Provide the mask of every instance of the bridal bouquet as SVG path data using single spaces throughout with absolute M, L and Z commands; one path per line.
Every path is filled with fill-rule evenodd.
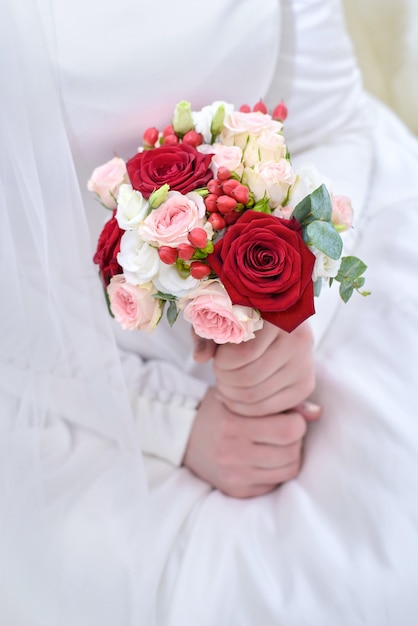
M 169 324 L 174 324 L 180 311 L 199 336 L 221 343 L 248 341 L 266 320 L 289 333 L 314 313 L 314 296 L 319 295 L 322 283 L 339 281 L 341 298 L 346 302 L 355 289 L 363 295 L 365 263 L 355 257 L 341 257 L 343 245 L 340 232 L 351 227 L 352 210 L 349 198 L 330 194 L 328 183 L 312 165 L 295 171 L 292 166 L 282 130 L 287 111 L 281 102 L 270 115 L 261 100 L 252 110 L 246 105 L 236 111 L 231 104 L 216 102 L 194 113 L 189 103 L 183 101 L 176 106 L 171 124 L 160 130 L 154 127 L 147 128 L 139 151 L 126 162 L 118 157 L 95 169 L 87 185 L 112 212 L 99 238 L 94 260 L 99 266 L 111 313 L 124 329 L 142 329 L 149 332 L 156 328 L 166 307 Z

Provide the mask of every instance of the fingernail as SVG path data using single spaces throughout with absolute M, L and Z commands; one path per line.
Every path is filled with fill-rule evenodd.
M 303 411 L 312 415 L 315 415 L 321 411 L 321 406 L 317 404 L 310 401 L 305 401 L 303 404 Z

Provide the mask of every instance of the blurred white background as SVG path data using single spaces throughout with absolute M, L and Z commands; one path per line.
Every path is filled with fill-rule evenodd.
M 417 135 L 418 133 L 418 0 L 344 0 L 345 9 L 349 28 L 363 74 L 366 87 L 375 95 L 392 107 Z

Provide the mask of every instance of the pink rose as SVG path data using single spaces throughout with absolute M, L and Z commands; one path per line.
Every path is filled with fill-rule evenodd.
M 205 206 L 202 197 L 194 191 L 184 195 L 177 191 L 173 191 L 168 193 L 165 201 L 156 209 L 152 211 L 144 221 L 140 228 L 140 232 L 142 239 L 159 246 L 168 245 L 172 247 L 176 247 L 182 243 L 188 243 L 187 234 L 195 227 L 204 227 Z
M 242 157 L 242 150 L 237 146 L 227 146 L 220 143 L 215 143 L 211 145 L 207 144 L 203 144 L 199 149 L 200 152 L 213 154 L 211 164 L 211 168 L 216 178 L 219 167 L 224 167 L 235 172 L 240 176 L 243 170 Z
M 96 193 L 99 197 L 102 203 L 109 209 L 115 209 L 117 205 L 116 200 L 120 186 L 124 183 L 129 182 L 128 176 L 125 163 L 120 157 L 115 157 L 94 170 L 87 184 L 88 190 Z
M 140 286 L 128 284 L 123 275 L 114 275 L 107 288 L 110 304 L 110 308 L 117 322 L 126 330 L 132 330 L 136 329 L 151 332 L 155 329 L 161 317 L 161 304 L 159 299 L 152 297 L 152 295 L 155 291 L 150 283 Z
M 212 340 L 219 344 L 230 343 L 240 343 L 254 338 L 254 333 L 263 327 L 263 321 L 258 312 L 248 306 L 233 305 L 225 289 L 218 280 L 209 280 L 201 283 L 199 287 L 182 298 L 179 303 L 179 307 L 183 310 L 184 319 L 191 323 L 196 333 L 201 337 Z
M 340 195 L 331 195 L 332 205 L 332 220 L 333 224 L 340 226 L 340 231 L 342 232 L 351 228 L 353 219 L 353 210 L 350 198 Z

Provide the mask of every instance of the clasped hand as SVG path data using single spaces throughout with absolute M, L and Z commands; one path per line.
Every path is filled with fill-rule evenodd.
M 195 338 L 195 359 L 201 363 L 213 357 L 213 369 L 217 385 L 209 389 L 198 409 L 183 462 L 190 470 L 214 487 L 228 495 L 241 498 L 256 496 L 267 493 L 283 482 L 295 477 L 301 467 L 302 447 L 307 428 L 307 422 L 319 418 L 321 408 L 306 400 L 315 387 L 315 373 L 312 344 L 312 336 L 309 325 L 305 323 L 289 334 L 266 322 L 254 339 L 237 345 L 227 344 L 217 346 L 212 342 Z

